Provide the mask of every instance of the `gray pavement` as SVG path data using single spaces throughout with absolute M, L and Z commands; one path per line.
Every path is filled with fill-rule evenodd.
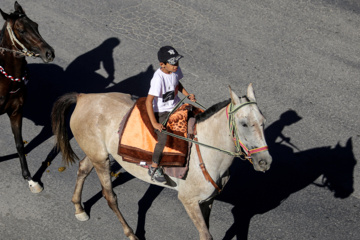
M 59 154 L 46 169 L 41 166 L 51 152 L 54 140 L 50 130 L 49 117 L 52 104 L 57 97 L 67 92 L 104 92 L 113 91 L 126 92 L 139 96 L 146 95 L 151 77 L 158 66 L 156 54 L 161 45 L 172 45 L 185 57 L 180 61 L 184 74 L 183 85 L 208 107 L 229 97 L 228 84 L 240 95 L 245 94 L 248 83 L 253 83 L 259 105 L 267 119 L 266 135 L 274 161 L 271 170 L 264 174 L 255 172 L 249 164 L 238 160 L 231 169 L 233 176 L 223 194 L 216 199 L 210 221 L 210 231 L 215 239 L 360 239 L 360 168 L 357 162 L 360 157 L 360 110 L 359 106 L 360 94 L 360 3 L 356 0 L 336 0 L 218 1 L 110 0 L 106 1 L 50 0 L 21 0 L 20 3 L 30 18 L 38 23 L 43 38 L 55 49 L 56 57 L 54 62 L 46 65 L 37 59 L 28 59 L 31 76 L 29 87 L 29 100 L 25 110 L 23 135 L 27 142 L 29 170 L 44 184 L 44 191 L 36 195 L 31 193 L 22 177 L 8 118 L 0 115 L 0 239 L 125 239 L 120 223 L 100 195 L 101 187 L 94 171 L 86 180 L 83 194 L 83 201 L 91 217 L 88 222 L 77 222 L 71 200 L 76 177 L 77 165 L 62 172 L 57 171 L 62 165 Z M 113 181 L 120 209 L 128 222 L 142 239 L 198 239 L 197 231 L 177 198 L 176 191 L 151 186 L 124 173 Z M 5 12 L 12 10 L 14 1 L 1 0 L 0 7 Z M 299 121 L 288 123 L 292 110 L 301 117 Z M 72 145 L 79 156 L 83 154 L 73 138 Z M 280 140 L 282 135 L 290 139 L 290 144 Z

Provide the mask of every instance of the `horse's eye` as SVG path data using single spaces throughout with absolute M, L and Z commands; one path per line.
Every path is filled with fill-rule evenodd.
M 25 32 L 25 30 L 23 29 L 17 29 L 17 30 L 20 34 L 24 34 Z
M 243 123 L 242 125 L 243 127 L 247 127 L 249 126 L 245 123 Z

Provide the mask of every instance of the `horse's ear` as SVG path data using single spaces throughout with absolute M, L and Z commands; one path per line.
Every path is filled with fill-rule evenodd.
M 0 9 L 0 12 L 4 20 L 7 20 L 9 17 L 9 15 L 4 12 Z
M 239 98 L 235 93 L 235 91 L 234 93 L 229 85 L 230 97 L 231 97 L 231 101 L 233 105 L 240 104 L 240 100 Z
M 25 14 L 25 12 L 21 6 L 17 1 L 15 1 L 14 6 L 15 11 L 21 14 Z
M 247 97 L 248 97 L 250 101 L 256 102 L 256 100 L 254 92 L 252 85 L 252 83 L 250 83 L 247 89 Z
M 347 142 L 346 145 L 347 148 L 352 150 L 353 149 L 352 138 L 350 137 Z

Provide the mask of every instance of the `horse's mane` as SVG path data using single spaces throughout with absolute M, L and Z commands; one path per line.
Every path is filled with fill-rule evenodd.
M 0 37 L 0 44 L 2 41 L 3 37 L 5 33 L 6 26 L 6 22 L 5 22 L 2 29 L 1 28 Z
M 231 99 L 230 99 L 223 101 L 216 104 L 215 104 L 209 108 L 204 112 L 196 115 L 196 122 L 199 122 L 197 123 L 204 121 L 212 116 L 219 111 L 225 107 L 230 103 Z
M 13 11 L 15 12 L 11 12 L 9 15 L 10 18 L 14 20 L 18 18 L 20 18 L 26 16 L 26 15 L 17 11 Z M 2 29 L 1 28 L 0 37 L 0 44 L 2 41 L 4 34 L 5 36 L 5 31 L 7 22 L 6 20 L 5 22 Z

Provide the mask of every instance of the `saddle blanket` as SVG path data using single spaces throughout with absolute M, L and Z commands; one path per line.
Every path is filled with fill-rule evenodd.
M 144 166 L 151 165 L 153 152 L 155 145 L 157 142 L 157 136 L 153 128 L 147 113 L 145 103 L 146 97 L 139 98 L 133 107 L 127 114 L 121 122 L 119 130 L 120 140 L 119 138 L 118 154 L 126 161 L 139 164 Z M 167 140 L 160 163 L 160 166 L 169 167 L 183 167 L 187 165 L 187 155 L 189 142 L 173 137 L 167 135 Z M 189 115 L 195 115 L 204 111 L 189 104 L 184 104 L 179 108 L 170 116 L 166 126 L 166 130 L 171 133 L 185 137 L 187 137 L 187 123 Z

